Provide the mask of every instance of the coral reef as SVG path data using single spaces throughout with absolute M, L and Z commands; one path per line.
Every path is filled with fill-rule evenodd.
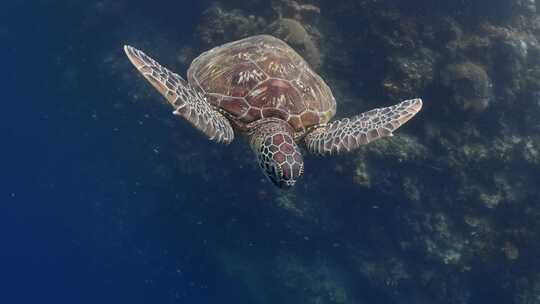
M 299 302 L 311 304 L 327 303 L 332 304 L 344 304 L 353 302 L 357 303 L 352 294 L 347 289 L 347 281 L 343 271 L 340 267 L 322 259 L 308 259 L 286 252 L 281 252 L 277 256 L 265 261 L 258 260 L 248 257 L 241 257 L 226 251 L 219 254 L 221 260 L 226 267 L 226 271 L 233 277 L 238 277 L 245 284 L 246 288 L 259 303 L 274 303 L 279 300 L 292 303 Z
M 322 62 L 321 53 L 313 37 L 306 29 L 302 23 L 294 19 L 288 18 L 279 18 L 270 25 L 268 31 L 271 34 L 285 41 L 301 53 L 314 69 L 319 69 Z
M 265 26 L 267 22 L 264 17 L 249 14 L 242 10 L 238 9 L 234 9 L 228 10 L 216 2 L 204 11 L 201 24 L 197 27 L 197 38 L 200 42 L 199 49 L 204 50 L 235 40 L 258 34 L 263 33 Z
M 260 304 L 281 301 L 285 303 L 438 303 L 458 304 L 487 302 L 500 303 L 539 303 L 540 287 L 540 246 L 537 241 L 540 230 L 540 211 L 538 190 L 540 162 L 540 34 L 539 1 L 523 0 L 428 1 L 348 0 L 332 2 L 276 0 L 218 3 L 209 6 L 197 26 L 195 44 L 183 50 L 180 59 L 184 64 L 199 51 L 233 40 L 260 33 L 273 34 L 287 41 L 315 67 L 332 86 L 338 99 L 338 116 L 388 104 L 399 99 L 421 96 L 425 102 L 424 111 L 394 137 L 375 142 L 350 155 L 328 160 L 309 161 L 305 182 L 292 193 L 252 190 L 256 177 L 227 184 L 240 196 L 252 197 L 265 204 L 241 207 L 266 220 L 253 222 L 253 228 L 226 230 L 236 240 L 247 234 L 263 243 L 257 252 L 237 244 L 221 254 L 221 261 L 228 273 L 244 283 Z M 250 166 L 238 148 L 226 156 L 211 155 L 226 162 L 232 160 L 242 166 Z M 203 166 L 196 168 L 175 168 L 188 174 L 194 169 L 207 182 L 218 171 Z M 155 170 L 157 175 L 172 174 L 164 166 Z M 191 157 L 182 149 L 181 161 L 185 163 Z
M 491 96 L 491 82 L 486 72 L 482 67 L 470 62 L 464 62 L 466 63 L 452 64 L 445 67 L 441 73 L 441 84 L 450 89 L 452 102 L 456 104 L 456 108 L 462 111 L 467 110 L 479 112 L 484 110 L 488 107 Z

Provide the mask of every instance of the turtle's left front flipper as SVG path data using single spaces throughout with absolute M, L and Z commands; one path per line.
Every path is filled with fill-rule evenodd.
M 351 118 L 345 118 L 331 123 L 323 127 L 318 128 L 308 133 L 305 137 L 306 146 L 310 152 L 321 155 L 332 154 L 356 149 L 361 145 L 367 144 L 377 139 L 387 136 L 392 136 L 392 132 L 413 117 L 422 107 L 422 99 L 410 99 L 389 107 L 374 109 Z
M 130 46 L 125 46 L 124 50 L 130 60 L 139 71 L 169 102 L 175 109 L 174 114 L 181 116 L 189 122 L 196 128 L 206 134 L 210 139 L 218 142 L 229 143 L 234 139 L 234 132 L 228 120 L 208 103 L 200 90 L 195 88 L 177 74 L 172 72 L 142 52 Z

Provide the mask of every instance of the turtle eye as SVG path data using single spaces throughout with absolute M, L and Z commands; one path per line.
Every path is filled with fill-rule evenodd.
M 294 185 L 296 181 L 303 173 L 303 158 L 300 150 L 289 134 L 283 133 L 279 133 L 267 137 L 261 146 L 261 149 L 259 155 L 259 160 L 261 167 L 272 182 L 277 186 L 281 188 L 288 188 Z

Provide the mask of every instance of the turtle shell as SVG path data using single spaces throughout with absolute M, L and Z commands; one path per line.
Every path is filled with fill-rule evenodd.
M 330 89 L 326 84 L 308 65 L 304 59 L 283 41 L 268 35 L 259 35 L 228 43 L 203 53 L 193 61 L 188 71 L 188 81 L 204 91 L 209 102 L 225 111 L 241 126 L 263 118 L 276 117 L 287 121 L 295 131 L 300 132 L 311 126 L 327 122 L 335 115 L 336 105 L 335 100 Z

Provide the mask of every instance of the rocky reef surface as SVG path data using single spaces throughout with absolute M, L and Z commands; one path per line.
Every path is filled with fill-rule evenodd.
M 286 303 L 453 303 L 540 303 L 540 247 L 537 242 L 540 232 L 540 212 L 538 184 L 540 180 L 540 69 L 540 19 L 537 13 L 540 4 L 533 1 L 389 1 L 276 1 L 269 3 L 258 1 L 216 3 L 209 7 L 198 26 L 198 49 L 254 34 L 269 33 L 285 39 L 319 71 L 334 89 L 338 102 L 338 117 L 418 96 L 424 98 L 425 106 L 421 114 L 394 137 L 374 143 L 353 154 L 329 160 L 308 159 L 304 185 L 290 193 L 273 192 L 262 194 L 270 203 L 264 208 L 280 217 L 280 227 L 270 228 L 264 236 L 268 249 L 257 255 L 233 245 L 220 253 L 223 263 L 231 275 L 244 282 L 261 303 L 273 303 L 277 297 Z

